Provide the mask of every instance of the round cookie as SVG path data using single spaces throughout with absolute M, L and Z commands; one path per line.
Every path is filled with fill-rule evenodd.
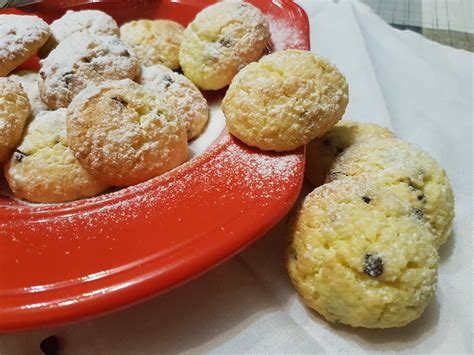
M 348 86 L 343 75 L 332 64 L 310 52 L 297 50 L 289 50 L 274 53 L 263 58 L 258 62 L 248 65 L 234 78 L 223 101 L 223 109 L 229 131 L 235 136 L 247 144 L 264 150 L 287 151 L 295 149 L 324 134 L 340 120 L 348 103 Z
M 192 139 L 198 136 L 204 128 L 209 118 L 209 108 L 206 100 L 197 87 L 188 79 L 184 76 L 174 72 L 166 67 L 161 65 L 157 65 L 145 68 L 142 68 L 141 75 L 138 81 L 141 84 L 147 89 L 158 95 L 162 96 L 164 101 L 174 108 L 176 115 L 186 123 L 187 135 L 188 140 Z
M 105 83 L 99 86 L 90 86 L 75 98 L 68 109 L 68 137 L 69 143 L 79 161 L 91 174 L 105 183 L 116 186 L 129 186 L 148 180 L 170 170 L 186 161 L 188 152 L 185 124 L 175 114 L 173 110 L 157 96 L 130 80 L 124 80 Z
M 356 327 L 377 328 L 401 327 L 418 318 L 426 308 L 436 290 L 438 256 L 432 242 L 432 236 L 424 224 L 405 213 L 407 206 L 392 194 L 355 180 L 345 179 L 318 187 L 306 197 L 300 209 L 296 210 L 290 221 L 288 230 L 289 242 L 286 261 L 290 278 L 306 305 L 315 310 L 331 322 L 339 322 Z
M 9 185 L 15 196 L 34 202 L 50 203 L 63 202 L 94 196 L 105 190 L 107 186 L 93 178 L 79 163 L 68 146 L 66 132 L 66 109 L 60 109 L 56 111 L 45 111 L 36 116 L 27 129 L 21 143 L 6 165 L 5 170 L 5 176 Z
M 185 30 L 179 54 L 179 60 L 184 74 L 195 84 L 203 90 L 217 90 L 229 85 L 232 79 L 243 66 L 260 58 L 270 38 L 269 22 L 259 9 L 247 3 L 238 1 L 236 2 L 219 2 L 201 11 Z
M 29 16 L 0 14 L 0 77 L 5 76 L 37 52 L 40 47 L 47 41 L 51 33 L 48 25 L 40 18 L 36 16 Z
M 437 247 L 445 243 L 449 235 L 454 215 L 454 198 L 453 191 L 445 171 L 432 157 L 421 149 L 409 143 L 394 138 L 375 140 L 348 148 L 336 158 L 327 176 L 327 182 L 350 177 L 368 180 L 378 184 L 382 188 L 388 189 L 397 196 L 410 204 L 413 214 L 430 225 L 432 232 L 436 236 L 435 243 Z
M 21 85 L 21 84 L 7 78 L 0 78 L 0 162 L 4 161 L 20 140 L 22 135 L 24 126 L 30 114 L 30 106 L 28 98 Z
M 120 29 L 120 35 L 121 39 L 130 45 L 135 51 L 143 66 L 151 66 L 157 64 L 161 64 L 171 69 L 178 69 L 180 66 L 178 57 L 184 30 L 183 26 L 176 22 L 167 20 L 137 20 L 122 25 Z
M 104 12 L 97 10 L 88 10 L 76 11 L 68 10 L 62 17 L 52 22 L 50 26 L 51 30 L 51 36 L 39 52 L 40 57 L 45 58 L 59 43 L 73 34 L 83 32 L 95 35 L 110 36 L 119 36 L 119 27 L 113 18 Z
M 320 186 L 325 182 L 326 175 L 335 159 L 339 154 L 352 145 L 362 143 L 373 139 L 388 138 L 393 138 L 394 134 L 389 130 L 378 125 L 345 120 L 337 123 L 335 127 L 322 136 L 311 141 L 306 147 L 306 178 L 315 186 Z
M 31 107 L 31 114 L 33 117 L 40 113 L 41 111 L 45 111 L 49 110 L 48 106 L 43 102 L 40 96 L 39 88 L 38 84 L 39 80 L 39 76 L 36 71 L 28 70 L 21 70 L 23 71 L 18 71 L 9 76 L 9 78 L 20 83 L 28 96 Z
M 119 80 L 128 78 L 132 79 L 136 77 L 139 72 L 139 67 L 137 59 L 132 49 L 119 39 L 111 36 L 97 36 L 82 32 L 70 36 L 56 47 L 47 58 L 41 61 L 40 79 L 39 84 L 41 97 L 51 109 L 55 109 L 68 106 L 74 97 L 89 84 L 97 84 L 109 80 Z

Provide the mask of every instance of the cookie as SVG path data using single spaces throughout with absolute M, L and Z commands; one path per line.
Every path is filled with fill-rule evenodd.
M 4 161 L 20 140 L 22 135 L 24 126 L 30 114 L 30 106 L 28 98 L 21 85 L 21 84 L 7 78 L 0 78 L 0 162 Z
M 362 123 L 353 121 L 343 120 L 338 123 L 335 127 L 322 136 L 311 141 L 306 148 L 306 178 L 315 186 L 320 186 L 325 182 L 326 175 L 335 159 L 339 154 L 352 145 L 365 142 L 373 139 L 388 138 L 393 138 L 394 134 L 390 130 L 375 124 Z
M 70 36 L 65 40 L 61 41 L 48 57 L 40 62 L 41 66 L 39 86 L 42 100 L 52 109 L 67 107 L 75 96 L 89 84 L 97 84 L 109 80 L 133 79 L 139 74 L 139 67 L 137 59 L 132 49 L 118 38 L 110 36 L 97 36 L 82 32 Z
M 260 58 L 270 39 L 270 33 L 268 21 L 259 9 L 247 3 L 239 1 L 235 2 L 220 2 L 205 9 L 199 13 L 193 21 L 189 24 L 184 33 L 179 54 L 179 60 L 184 73 L 195 85 L 204 90 L 217 90 L 229 85 L 232 79 L 243 66 Z
M 288 230 L 289 240 L 286 261 L 290 279 L 307 306 L 315 310 L 329 321 L 347 324 L 355 327 L 378 328 L 401 327 L 418 318 L 428 305 L 436 290 L 438 254 L 432 242 L 432 236 L 424 224 L 412 216 L 406 214 L 407 206 L 393 194 L 356 180 L 344 179 L 318 187 L 305 198 L 301 208 L 296 210 L 290 221 Z
M 120 35 L 121 39 L 130 45 L 135 51 L 142 65 L 147 66 L 152 66 L 158 64 L 164 65 L 171 69 L 178 69 L 180 66 L 178 57 L 183 34 L 184 30 L 183 26 L 176 22 L 167 20 L 137 20 L 125 24 L 120 27 Z
M 58 44 L 60 42 L 75 33 L 86 32 L 93 35 L 112 36 L 119 37 L 119 27 L 113 18 L 104 12 L 97 10 L 90 10 L 76 11 L 68 10 L 62 17 L 52 22 L 50 26 L 52 35 L 45 44 L 39 51 L 39 56 L 45 58 Z
M 99 86 L 90 86 L 75 98 L 68 109 L 67 131 L 70 146 L 81 163 L 93 176 L 107 184 L 115 186 L 129 186 L 145 181 L 170 170 L 186 161 L 188 152 L 185 123 L 176 116 L 173 110 L 157 96 L 130 80 L 124 80 L 105 83 Z
M 206 100 L 197 87 L 188 79 L 184 76 L 174 72 L 166 67 L 161 65 L 157 65 L 150 67 L 142 68 L 141 75 L 138 81 L 141 84 L 147 89 L 158 95 L 162 96 L 164 101 L 174 108 L 176 115 L 186 123 L 187 135 L 188 140 L 192 139 L 198 136 L 204 128 L 209 118 L 209 108 Z
M 290 50 L 274 53 L 263 58 L 259 62 L 248 65 L 234 78 L 223 100 L 223 109 L 229 131 L 235 136 L 247 144 L 264 150 L 287 151 L 295 149 L 324 134 L 340 120 L 348 103 L 348 86 L 344 77 L 336 68 L 326 60 L 310 52 L 297 50 Z
M 94 196 L 105 190 L 107 186 L 93 178 L 79 163 L 68 146 L 66 132 L 66 109 L 60 109 L 56 111 L 44 111 L 37 115 L 28 127 L 20 144 L 5 167 L 5 176 L 8 183 L 15 196 L 33 202 L 52 203 L 69 201 Z
M 30 70 L 24 70 L 15 72 L 9 76 L 9 78 L 20 83 L 28 96 L 31 107 L 31 112 L 32 118 L 41 112 L 49 110 L 48 106 L 41 99 L 38 85 L 39 79 L 38 72 Z
M 0 77 L 5 76 L 36 53 L 41 46 L 47 41 L 51 33 L 48 25 L 43 20 L 36 16 L 4 15 L 0 15 Z
M 400 198 L 408 202 L 412 209 L 412 213 L 421 220 L 427 222 L 436 238 L 435 245 L 439 246 L 445 243 L 450 233 L 454 214 L 454 198 L 453 191 L 445 171 L 430 155 L 414 145 L 394 138 L 375 140 L 348 148 L 336 158 L 327 176 L 327 182 L 352 177 L 371 181 L 390 191 Z

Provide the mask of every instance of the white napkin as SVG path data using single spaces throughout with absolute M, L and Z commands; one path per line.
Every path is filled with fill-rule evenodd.
M 175 290 L 134 307 L 100 318 L 54 329 L 0 336 L 0 354 L 39 354 L 39 342 L 46 336 L 54 334 L 61 338 L 64 354 L 148 354 L 186 352 L 237 353 L 352 353 L 373 352 L 437 353 L 473 353 L 472 250 L 472 186 L 473 54 L 445 47 L 429 41 L 417 34 L 395 30 L 381 20 L 367 7 L 355 1 L 344 1 L 334 4 L 328 1 L 299 0 L 310 17 L 312 50 L 330 59 L 345 73 L 350 85 L 350 103 L 345 117 L 362 121 L 378 123 L 392 128 L 398 136 L 420 146 L 432 154 L 446 169 L 456 192 L 456 217 L 453 237 L 441 250 L 438 294 L 422 317 L 405 328 L 390 330 L 365 330 L 330 324 L 303 306 L 291 286 L 283 266 L 284 226 L 283 222 L 246 251 L 201 277 Z

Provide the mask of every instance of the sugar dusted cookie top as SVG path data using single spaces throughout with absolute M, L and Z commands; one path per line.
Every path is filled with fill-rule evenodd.
M 158 64 L 164 65 L 171 69 L 178 69 L 180 66 L 178 58 L 180 48 L 184 29 L 182 25 L 173 21 L 165 20 L 137 20 L 122 25 L 120 29 L 120 37 L 134 49 L 142 65 L 146 66 L 150 66 Z
M 98 36 L 85 33 L 77 33 L 69 37 L 58 45 L 47 58 L 41 61 L 40 80 L 39 84 L 42 98 L 51 109 L 55 109 L 68 106 L 72 99 L 90 83 L 98 84 L 104 81 L 111 80 L 132 79 L 136 77 L 139 71 L 138 61 L 132 49 L 118 38 L 110 36 Z
M 345 120 L 339 122 L 335 127 L 322 136 L 311 141 L 306 148 L 306 176 L 311 183 L 315 186 L 321 185 L 325 182 L 326 176 L 330 168 L 336 157 L 349 147 L 356 144 L 363 143 L 370 140 L 385 138 L 393 138 L 394 134 L 387 129 L 378 125 Z
M 266 18 L 260 10 L 252 5 L 241 1 L 233 2 L 220 2 L 206 8 L 197 15 L 194 21 L 189 24 L 184 33 L 179 59 L 184 74 L 200 88 L 206 90 L 217 90 L 229 85 L 232 79 L 243 66 L 260 58 L 270 38 L 269 24 Z
M 24 126 L 30 114 L 30 105 L 27 96 L 20 83 L 14 81 L 8 78 L 0 78 L 0 163 L 4 160 L 16 146 L 21 138 Z
M 234 78 L 223 101 L 223 109 L 229 131 L 247 144 L 265 150 L 286 151 L 295 149 L 324 134 L 340 120 L 348 103 L 348 86 L 344 77 L 337 68 L 326 60 L 310 52 L 297 50 L 289 50 L 274 53 L 264 57 L 258 62 L 248 65 Z
M 39 48 L 46 42 L 50 35 L 50 29 L 46 22 L 36 16 L 6 15 L 0 15 L 0 76 L 5 76 L 14 69 L 36 53 Z
M 45 57 L 57 46 L 59 42 L 76 33 L 84 32 L 95 35 L 112 36 L 119 37 L 119 27 L 113 18 L 104 12 L 97 10 L 89 10 L 75 11 L 69 10 L 60 18 L 52 22 L 50 26 L 52 34 L 50 38 L 43 48 L 41 48 L 40 53 L 41 57 Z
M 39 80 L 39 76 L 38 72 L 30 70 L 24 70 L 15 72 L 9 76 L 9 78 L 20 83 L 27 94 L 30 102 L 31 108 L 31 113 L 33 117 L 40 113 L 41 111 L 45 111 L 49 110 L 48 106 L 41 100 L 38 84 Z
M 10 187 L 16 196 L 34 202 L 52 203 L 57 202 L 64 202 L 86 197 L 94 196 L 108 188 L 105 184 L 99 182 L 83 169 L 68 146 L 66 131 L 66 108 L 55 111 L 42 111 L 29 125 L 21 142 L 5 168 L 5 175 Z
M 198 136 L 204 128 L 209 118 L 209 108 L 206 100 L 197 87 L 188 79 L 184 76 L 174 72 L 166 67 L 161 65 L 156 65 L 142 69 L 138 82 L 151 91 L 156 94 L 162 96 L 164 101 L 169 103 L 175 111 L 178 117 L 184 121 L 186 125 L 188 141 L 189 140 Z
M 343 179 L 321 186 L 306 197 L 300 209 L 296 210 L 289 223 L 289 243 L 287 251 L 287 266 L 291 280 L 306 304 L 317 311 L 329 321 L 347 324 L 355 327 L 380 328 L 401 327 L 418 318 L 427 306 L 436 289 L 438 256 L 433 243 L 433 237 L 424 224 L 409 213 L 410 206 L 386 190 L 381 190 L 371 184 L 350 179 Z
M 350 177 L 367 180 L 377 184 L 382 188 L 388 189 L 402 199 L 408 202 L 412 209 L 412 214 L 430 225 L 432 231 L 436 238 L 435 245 L 439 246 L 446 242 L 450 232 L 454 215 L 454 194 L 448 178 L 445 171 L 431 156 L 415 145 L 393 138 L 370 141 L 352 146 L 348 148 L 336 158 L 327 176 L 327 181 L 333 181 Z
M 68 109 L 67 130 L 69 143 L 76 157 L 91 174 L 105 183 L 115 186 L 129 186 L 145 181 L 170 170 L 186 161 L 188 155 L 186 129 L 183 121 L 179 119 L 171 108 L 157 96 L 131 80 L 105 82 L 99 86 L 91 85 L 74 99 Z

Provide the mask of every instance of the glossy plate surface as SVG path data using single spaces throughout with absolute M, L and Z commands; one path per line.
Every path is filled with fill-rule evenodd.
M 169 289 L 200 274 L 238 252 L 262 235 L 280 220 L 293 204 L 300 190 L 304 171 L 304 148 L 286 154 L 266 153 L 247 147 L 225 132 L 203 153 L 171 172 L 139 185 L 90 199 L 55 205 L 30 205 L 0 195 L 0 331 L 12 331 L 56 324 L 98 315 L 133 303 Z M 0 13 L 38 14 L 49 22 L 59 17 L 68 9 L 96 8 L 108 12 L 120 23 L 139 18 L 165 18 L 177 21 L 185 25 L 192 20 L 197 12 L 215 1 L 174 0 L 150 1 L 107 1 L 83 5 L 71 5 L 74 1 L 59 1 L 48 7 L 31 7 L 21 10 L 5 10 Z M 271 18 L 276 49 L 291 48 L 309 49 L 309 33 L 307 17 L 302 9 L 289 0 L 250 0 Z M 34 67 L 38 64 L 33 58 L 25 66 Z

